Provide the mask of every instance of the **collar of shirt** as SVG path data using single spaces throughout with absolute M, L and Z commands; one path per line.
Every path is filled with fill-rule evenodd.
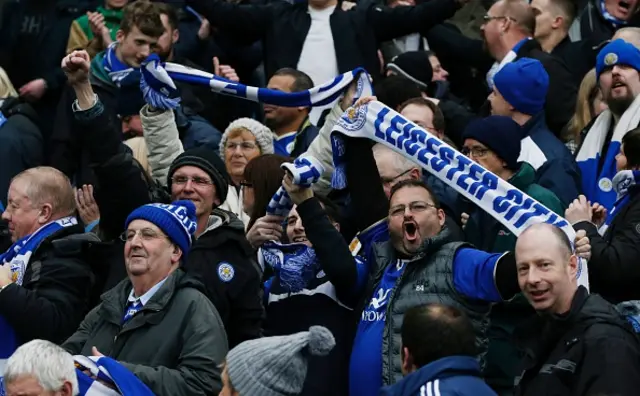
M 134 290 L 132 289 L 128 298 L 128 302 L 134 302 L 137 300 L 141 301 L 142 306 L 146 305 L 146 304 L 160 288 L 165 282 L 168 278 L 165 278 L 159 282 L 150 289 L 144 294 L 140 297 L 136 298 L 134 294 Z

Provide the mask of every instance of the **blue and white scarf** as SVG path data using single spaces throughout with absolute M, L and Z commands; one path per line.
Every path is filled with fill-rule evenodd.
M 120 395 L 127 396 L 154 396 L 153 392 L 131 372 L 121 364 L 109 357 L 88 357 L 80 355 L 75 355 L 74 359 L 76 366 L 76 375 L 78 380 L 79 390 L 78 396 L 116 396 Z M 84 373 L 89 370 L 91 376 Z
M 280 166 L 293 177 L 293 183 L 299 186 L 310 187 L 319 180 L 324 171 L 324 167 L 316 158 L 304 154 L 295 159 L 293 163 L 285 163 Z M 292 208 L 293 205 L 288 194 L 284 188 L 281 186 L 271 199 L 266 210 L 267 214 L 279 216 L 286 216 Z
M 321 268 L 314 249 L 301 243 L 296 243 L 284 244 L 274 241 L 270 241 L 263 244 L 259 251 L 258 258 L 261 266 L 269 265 L 273 269 L 281 284 L 288 291 L 294 293 L 298 292 L 305 288 L 309 281 L 313 279 Z
M 567 221 L 507 182 L 485 169 L 430 133 L 381 103 L 374 101 L 357 108 L 351 107 L 342 116 L 334 127 L 331 139 L 332 143 L 335 168 L 332 183 L 334 187 L 340 189 L 346 187 L 345 166 L 343 135 L 355 138 L 365 138 L 385 145 L 413 162 L 451 187 L 492 216 L 516 235 L 521 234 L 528 226 L 538 223 L 549 223 L 561 228 L 573 242 L 576 233 Z M 578 283 L 588 288 L 588 277 L 586 263 L 581 259 L 578 269 Z
M 617 18 L 612 15 L 606 10 L 605 1 L 606 0 L 600 0 L 599 2 L 599 6 L 600 12 L 604 19 L 613 25 L 613 27 L 617 29 L 626 25 L 627 25 L 627 21 L 622 20 Z
M 32 234 L 17 241 L 4 253 L 0 255 L 0 265 L 9 265 L 12 273 L 12 281 L 18 285 L 22 285 L 27 266 L 33 253 L 44 239 L 66 227 L 72 226 L 77 224 L 75 217 L 65 217 L 65 218 L 55 221 L 43 226 Z M 2 381 L 3 371 L 6 360 L 14 353 L 18 346 L 17 336 L 12 328 L 3 316 L 0 316 L 0 384 Z M 4 388 L 0 386 L 0 396 L 4 395 Z
M 600 114 L 588 132 L 580 149 L 576 155 L 576 161 L 581 171 L 583 192 L 589 201 L 600 203 L 610 212 L 616 200 L 616 192 L 614 191 L 612 179 L 616 174 L 616 162 L 615 157 L 619 153 L 622 139 L 628 131 L 640 125 L 640 94 L 620 118 L 616 125 L 606 153 L 602 152 L 609 129 L 614 117 L 609 109 Z M 597 170 L 602 156 L 604 156 L 602 170 Z
M 141 70 L 142 78 L 140 83 L 145 100 L 154 107 L 160 109 L 173 109 L 176 105 L 177 90 L 173 80 L 199 85 L 209 86 L 214 92 L 246 99 L 251 101 L 286 107 L 300 107 L 322 106 L 332 103 L 346 91 L 352 82 L 357 79 L 357 85 L 353 103 L 362 96 L 372 95 L 371 79 L 364 69 L 360 68 L 340 75 L 331 81 L 304 91 L 290 93 L 264 88 L 253 87 L 230 81 L 207 72 L 168 62 L 163 64 L 157 55 L 153 54 L 143 63 Z
M 119 87 L 125 85 L 136 83 L 140 80 L 140 70 L 129 66 L 119 60 L 116 55 L 116 49 L 118 42 L 116 41 L 109 45 L 105 53 L 103 60 L 103 66 L 114 84 Z
M 608 213 L 604 224 L 600 227 L 598 231 L 600 235 L 604 235 L 604 234 L 618 212 L 628 204 L 631 198 L 629 193 L 631 188 L 636 188 L 640 183 L 640 171 L 632 170 L 624 170 L 617 173 L 613 180 L 613 187 L 617 194 L 617 199 L 612 209 Z

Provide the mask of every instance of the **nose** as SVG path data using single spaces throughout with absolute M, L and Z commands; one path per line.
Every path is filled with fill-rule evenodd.
M 189 178 L 184 185 L 183 190 L 184 191 L 193 191 L 194 189 L 193 180 L 190 178 Z
M 442 77 L 444 78 L 448 77 L 449 74 L 448 71 L 446 71 L 443 67 L 442 72 Z
M 142 239 L 140 235 L 140 232 L 136 232 L 133 237 L 129 242 L 132 250 L 135 247 L 140 247 Z
M 6 221 L 10 221 L 11 216 L 7 210 L 6 210 L 2 212 L 1 218 Z
M 531 268 L 530 266 L 527 276 L 527 283 L 531 285 L 535 285 L 538 283 L 540 283 L 541 279 L 537 270 L 533 265 Z
M 236 156 L 236 155 L 241 156 L 242 154 L 242 147 L 239 145 L 238 145 L 233 148 L 233 155 Z
M 142 58 L 147 58 L 150 54 L 150 47 L 148 44 L 140 47 L 139 56 Z
M 304 231 L 304 227 L 300 218 L 297 218 L 293 226 L 294 227 L 294 231 L 301 232 L 302 232 Z

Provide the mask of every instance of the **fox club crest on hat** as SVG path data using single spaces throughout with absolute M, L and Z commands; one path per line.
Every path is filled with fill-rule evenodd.
M 640 50 L 633 45 L 621 39 L 615 39 L 601 49 L 597 56 L 596 63 L 596 72 L 598 80 L 605 69 L 610 68 L 616 65 L 626 65 L 640 71 Z

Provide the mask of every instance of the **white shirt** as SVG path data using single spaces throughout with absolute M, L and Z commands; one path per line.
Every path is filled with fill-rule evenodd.
M 134 290 L 132 289 L 128 298 L 129 303 L 130 302 L 134 302 L 137 300 L 144 306 L 153 296 L 160 288 L 165 282 L 168 278 L 165 278 L 155 285 L 139 298 L 136 298 L 134 294 Z
M 304 42 L 297 66 L 298 70 L 302 71 L 310 76 L 315 86 L 320 85 L 335 78 L 339 73 L 334 44 L 334 38 L 332 34 L 330 23 L 330 18 L 336 6 L 332 6 L 322 10 L 319 10 L 309 7 L 308 12 L 311 18 L 311 23 L 310 28 Z M 323 110 L 327 108 L 331 108 L 333 104 L 328 104 L 327 106 L 319 107 L 313 107 L 309 116 L 312 123 L 316 125 L 319 118 Z

